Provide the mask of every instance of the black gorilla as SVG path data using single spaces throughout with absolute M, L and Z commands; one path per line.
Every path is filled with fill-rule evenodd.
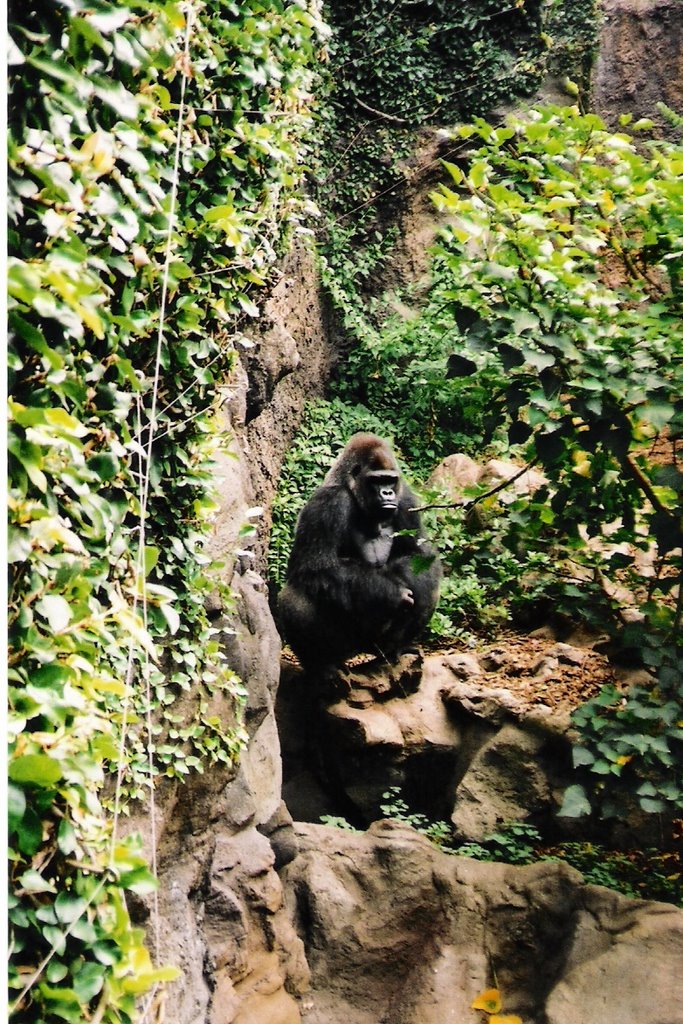
M 361 433 L 353 436 L 299 516 L 284 589 L 279 598 L 280 621 L 285 637 L 301 662 L 308 669 L 340 664 L 359 652 L 378 652 L 391 660 L 424 629 L 436 606 L 441 570 L 434 550 L 423 536 L 416 498 L 401 478 L 395 459 L 387 443 L 373 434 Z

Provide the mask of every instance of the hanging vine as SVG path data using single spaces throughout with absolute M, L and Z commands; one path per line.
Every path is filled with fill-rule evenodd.
M 123 893 L 155 886 L 136 839 L 117 840 L 103 794 L 109 773 L 122 764 L 128 795 L 145 796 L 157 775 L 182 776 L 212 761 L 232 762 L 242 745 L 242 684 L 225 666 L 203 609 L 209 578 L 203 545 L 215 506 L 212 455 L 221 440 L 216 413 L 244 322 L 258 315 L 257 298 L 286 232 L 296 229 L 307 209 L 296 190 L 303 168 L 313 70 L 324 30 L 314 3 L 262 0 L 118 4 L 97 2 L 14 6 L 10 19 L 9 260 L 10 754 L 9 758 L 11 983 L 12 1018 L 22 1021 L 132 1021 L 138 996 L 176 972 L 154 966 L 140 930 L 131 928 Z M 233 700 L 233 721 L 221 722 L 210 713 L 210 700 L 219 690 Z M 150 709 L 156 733 L 162 708 L 166 732 L 156 736 L 150 769 L 144 723 Z M 171 219 L 175 132 L 180 128 L 176 219 Z M 159 323 L 164 266 L 167 282 L 165 323 Z M 193 21 L 189 52 L 183 50 L 189 14 Z M 184 84 L 185 114 L 178 106 Z

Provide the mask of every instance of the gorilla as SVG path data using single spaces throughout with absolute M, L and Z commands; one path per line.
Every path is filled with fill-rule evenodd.
M 392 661 L 425 628 L 437 603 L 441 569 L 433 547 L 424 539 L 416 499 L 399 474 L 397 463 L 387 443 L 372 433 L 354 434 L 300 514 L 287 570 L 287 581 L 279 600 L 279 619 L 285 637 L 306 670 L 342 665 L 347 658 L 362 652 L 375 652 Z

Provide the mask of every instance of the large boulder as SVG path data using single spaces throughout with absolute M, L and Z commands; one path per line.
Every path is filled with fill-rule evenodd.
M 414 655 L 395 666 L 342 673 L 332 690 L 294 670 L 283 673 L 276 706 L 283 753 L 284 799 L 296 820 L 318 821 L 322 815 L 343 815 L 365 825 L 381 817 L 386 791 L 396 786 L 411 808 L 434 820 L 451 820 L 461 840 L 480 840 L 503 823 L 523 820 L 565 835 L 574 835 L 573 820 L 556 818 L 565 787 L 573 780 L 568 712 L 543 702 L 543 693 L 551 693 L 562 659 L 574 659 L 578 676 L 580 660 L 593 654 L 571 646 L 526 638 L 529 693 L 525 691 L 524 659 L 511 640 L 478 654 L 465 651 L 428 655 L 417 669 Z M 510 690 L 513 678 L 519 692 Z
M 675 996 L 683 957 L 683 912 L 669 905 L 633 901 L 602 888 L 584 884 L 579 873 L 563 864 L 544 862 L 525 867 L 483 863 L 444 854 L 411 829 L 382 820 L 362 834 L 313 825 L 297 825 L 301 854 L 282 874 L 287 902 L 294 926 L 303 941 L 311 974 L 311 989 L 300 1001 L 304 1024 L 481 1024 L 482 1013 L 471 1009 L 472 1000 L 498 981 L 506 1014 L 517 1014 L 528 1024 L 683 1024 L 683 1010 Z

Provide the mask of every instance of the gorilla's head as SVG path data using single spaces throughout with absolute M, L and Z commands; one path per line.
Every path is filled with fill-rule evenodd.
M 394 516 L 398 508 L 401 480 L 396 460 L 385 441 L 373 434 L 359 433 L 352 437 L 343 452 L 331 468 L 325 480 L 325 486 L 347 486 L 357 504 L 368 519 L 375 521 L 388 521 Z

